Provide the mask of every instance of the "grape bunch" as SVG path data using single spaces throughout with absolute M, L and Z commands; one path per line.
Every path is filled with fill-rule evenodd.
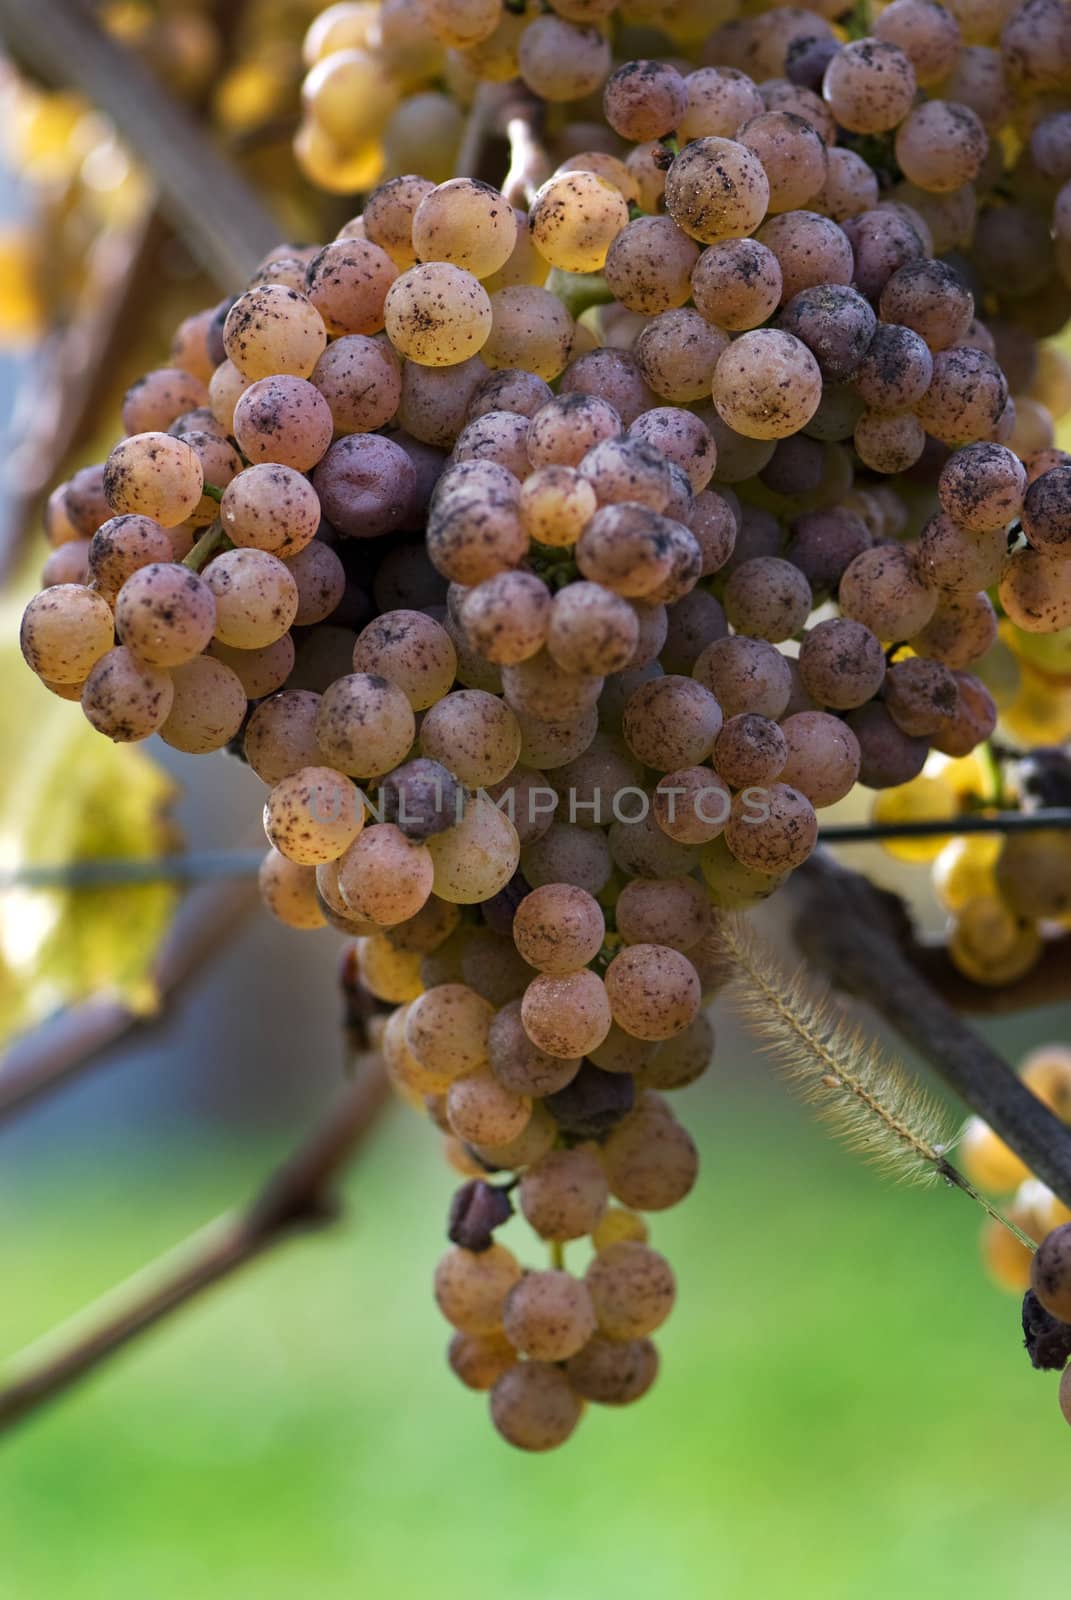
M 1007 22 L 1002 50 L 963 43 L 951 10 L 897 0 L 853 43 L 819 13 L 777 9 L 717 28 L 687 75 L 671 59 L 613 62 L 604 23 L 503 13 L 521 26 L 522 75 L 531 88 L 531 35 L 548 23 L 556 72 L 584 67 L 570 36 L 598 37 L 599 74 L 550 100 L 574 101 L 604 83 L 603 125 L 536 190 L 525 213 L 485 181 L 400 174 L 382 183 L 326 246 L 279 245 L 240 296 L 186 319 L 168 358 L 126 394 L 121 442 L 51 495 L 45 587 L 23 616 L 22 650 L 37 675 L 115 741 L 159 737 L 189 754 L 235 749 L 267 787 L 262 898 L 286 925 L 346 933 L 345 985 L 380 1006 L 379 1045 L 398 1092 L 431 1120 L 461 1178 L 434 1287 L 460 1381 L 489 1395 L 494 1426 L 520 1448 L 546 1450 L 569 1437 L 588 1401 L 619 1405 L 643 1395 L 657 1374 L 653 1335 L 674 1303 L 673 1271 L 649 1242 L 646 1215 L 682 1202 L 697 1179 L 697 1150 L 669 1102 L 708 1068 L 714 1040 L 703 1006 L 724 980 L 715 919 L 768 898 L 816 847 L 819 812 L 861 785 L 902 794 L 931 759 L 962 761 L 993 732 L 999 711 L 984 678 L 1002 612 L 1030 637 L 1055 636 L 1071 622 L 1066 463 L 1032 395 L 1045 297 L 1062 298 L 1055 248 L 1027 292 L 987 278 L 983 223 L 1010 210 L 999 130 L 1045 73 L 1071 81 L 1050 7 L 1030 0 Z M 926 92 L 970 51 L 993 57 L 1008 81 L 997 119 Z M 496 1235 L 515 1199 L 551 1265 L 527 1271 Z M 465 17 L 472 6 L 334 7 L 384 27 L 386 16 Z M 1024 232 L 999 223 L 999 247 L 1014 256 Z M 588 1264 L 567 1272 L 565 1246 Z

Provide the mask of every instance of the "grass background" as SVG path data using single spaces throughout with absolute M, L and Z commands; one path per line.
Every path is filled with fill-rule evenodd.
M 346 1222 L 328 1235 L 285 1248 L 185 1312 L 6 1442 L 0 1454 L 0 1595 L 5 1600 L 292 1600 L 379 1597 L 646 1600 L 651 1596 L 932 1597 L 1015 1600 L 1067 1581 L 1070 1437 L 1057 1412 L 1054 1377 L 1033 1373 L 1020 1347 L 1016 1304 L 989 1286 L 976 1263 L 977 1212 L 958 1193 L 892 1189 L 834 1146 L 797 1108 L 714 1067 L 710 1080 L 686 1093 L 704 1156 L 701 1184 L 686 1206 L 655 1218 L 653 1236 L 679 1272 L 679 1306 L 659 1338 L 664 1366 L 654 1393 L 628 1412 L 590 1410 L 568 1448 L 543 1458 L 513 1453 L 491 1433 L 483 1398 L 462 1389 L 443 1368 L 446 1331 L 429 1297 L 450 1183 L 427 1129 L 398 1108 L 353 1170 Z M 14 1151 L 0 1176 L 4 1228 L 2 1341 L 13 1350 L 228 1203 L 274 1156 L 272 1141 L 234 1142 L 177 1125 L 151 1154 L 116 1134 L 79 1147 L 41 1137 Z

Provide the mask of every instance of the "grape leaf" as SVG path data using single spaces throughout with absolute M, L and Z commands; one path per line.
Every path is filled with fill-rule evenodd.
M 31 865 L 113 858 L 145 859 L 175 847 L 174 829 L 166 814 L 175 791 L 171 779 L 139 747 L 111 745 L 85 721 L 79 706 L 53 696 L 31 676 L 15 643 L 22 600 L 8 597 L 0 608 L 0 749 L 4 754 L 4 774 L 0 789 L 0 875 Z M 157 883 L 87 888 L 0 888 L 0 1045 L 59 1009 L 106 990 L 135 1009 L 151 1011 L 157 1002 L 152 976 L 153 959 L 174 911 L 177 895 L 174 885 Z

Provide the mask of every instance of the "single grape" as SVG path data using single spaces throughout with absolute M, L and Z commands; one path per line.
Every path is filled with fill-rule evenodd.
M 23 614 L 20 631 L 20 647 L 27 663 L 40 677 L 57 684 L 81 684 L 95 664 L 113 646 L 115 630 L 111 609 L 104 598 L 81 584 L 63 584 L 47 588 L 33 598 Z
M 774 329 L 761 329 L 740 335 L 721 355 L 713 377 L 713 401 L 724 422 L 747 437 L 765 440 L 783 438 L 807 425 L 817 408 L 822 391 L 821 372 L 812 354 L 798 338 Z
M 273 847 L 265 855 L 258 870 L 258 887 L 261 900 L 268 911 L 286 926 L 301 930 L 315 929 L 325 926 L 325 918 L 317 900 L 315 872 L 313 868 L 299 865 L 289 860 Z
M 427 709 L 447 695 L 454 681 L 456 668 L 456 653 L 448 635 L 441 625 L 419 610 L 398 609 L 385 612 L 368 624 L 358 636 L 353 652 L 353 668 L 356 673 L 379 674 L 404 692 L 414 711 Z
M 299 690 L 286 690 L 265 701 L 255 709 L 246 728 L 243 749 L 246 761 L 263 782 L 273 785 L 305 767 L 322 765 L 323 759 L 316 736 L 316 724 L 321 701 L 320 694 Z
M 492 319 L 491 300 L 474 275 L 446 262 L 434 262 L 413 267 L 396 279 L 387 294 L 384 313 L 387 334 L 395 348 L 408 359 L 424 365 L 439 367 L 459 364 L 478 352 L 490 337 Z
M 279 781 L 272 789 L 264 808 L 264 827 L 270 842 L 288 858 L 298 864 L 311 866 L 338 859 L 356 837 L 363 825 L 364 811 L 359 793 L 350 780 L 332 768 L 321 766 L 303 768 Z
M 476 1253 L 454 1246 L 441 1258 L 436 1268 L 434 1284 L 436 1300 L 444 1316 L 456 1328 L 467 1333 L 490 1334 L 501 1330 L 504 1305 L 508 1292 L 521 1280 L 521 1268 L 511 1251 L 495 1242 L 488 1250 Z
M 733 139 L 705 137 L 692 141 L 676 156 L 666 175 L 665 196 L 667 210 L 681 228 L 702 243 L 713 243 L 722 239 L 747 236 L 756 230 L 766 213 L 771 190 L 760 158 L 751 150 Z
M 612 1021 L 610 1003 L 602 979 L 593 971 L 584 969 L 564 976 L 541 974 L 529 984 L 522 1001 L 522 1019 L 525 1030 L 534 1043 L 549 1054 L 560 1056 L 582 1056 L 604 1039 Z
M 586 1283 L 561 1270 L 529 1272 L 510 1292 L 505 1303 L 503 1324 L 507 1337 L 521 1354 L 538 1361 L 563 1361 L 576 1354 L 595 1332 L 595 1313 Z
M 490 799 L 479 796 L 466 803 L 461 821 L 429 838 L 428 843 L 435 865 L 434 892 L 441 898 L 455 904 L 478 904 L 494 896 L 509 882 L 517 868 L 520 858 L 520 843 L 516 828 Z
M 636 1211 L 665 1211 L 681 1202 L 693 1189 L 700 1164 L 692 1136 L 669 1115 L 654 1114 L 641 1103 L 636 1112 L 611 1133 L 604 1147 L 604 1160 L 611 1195 Z M 610 1333 L 609 1319 L 597 1311 L 604 1332 Z M 624 1245 L 614 1245 L 613 1250 L 624 1250 Z
M 130 742 L 140 740 L 159 730 L 171 711 L 175 690 L 171 675 L 162 669 L 145 664 L 122 645 L 108 650 L 95 662 L 85 679 L 80 698 L 86 718 L 96 730 L 116 742 Z
M 108 504 L 114 513 L 140 515 L 153 519 L 165 528 L 174 528 L 194 512 L 202 497 L 204 479 L 200 460 L 188 444 L 165 433 L 151 431 L 127 437 L 113 448 L 104 467 L 103 486 Z M 106 518 L 101 516 L 94 523 L 94 531 Z
M 600 270 L 606 262 L 608 250 L 629 221 L 628 206 L 620 190 L 606 180 L 592 173 L 575 171 L 553 176 L 536 192 L 530 211 L 530 232 L 536 248 L 552 266 L 571 272 L 591 272 Z
M 596 1334 L 567 1362 L 566 1371 L 572 1389 L 584 1399 L 600 1404 L 618 1406 L 632 1403 L 648 1392 L 658 1375 L 658 1353 L 649 1339 L 619 1340 Z
M 1041 1303 L 1050 1314 L 1065 1322 L 1071 1321 L 1071 1224 L 1065 1224 L 1049 1233 L 1039 1244 L 1031 1269 L 1031 1284 Z
M 273 643 L 285 634 L 297 615 L 298 601 L 297 585 L 292 573 L 278 557 L 257 549 L 236 549 L 215 557 L 205 570 L 204 582 L 215 600 L 215 637 L 223 644 L 243 649 L 259 649 Z
M 209 655 L 203 655 L 170 669 L 173 694 L 171 708 L 159 729 L 162 740 L 174 748 L 193 754 L 203 754 L 223 748 L 238 734 L 246 715 L 248 704 L 246 691 L 238 674 L 227 664 Z
M 527 1361 L 514 1365 L 499 1378 L 491 1392 L 491 1418 L 496 1429 L 510 1444 L 529 1451 L 540 1452 L 558 1447 L 572 1435 L 582 1415 L 583 1401 L 572 1388 L 564 1371 L 555 1364 L 536 1361 Z M 558 20 L 548 15 L 539 21 Z M 538 23 L 527 30 L 532 32 Z
M 153 563 L 136 570 L 124 583 L 116 599 L 115 628 L 121 641 L 143 661 L 162 668 L 178 666 L 200 654 L 212 639 L 216 624 L 216 600 L 209 583 L 185 567 L 174 563 Z
M 641 1038 L 658 1040 L 672 1037 L 690 1024 L 698 1011 L 701 996 L 698 976 L 685 955 L 667 946 L 636 944 L 618 952 L 606 970 L 605 985 L 614 1021 L 627 1032 Z
M 321 700 L 317 724 L 317 736 L 324 755 L 343 770 L 365 777 L 380 776 L 395 767 L 412 746 L 415 728 L 412 709 L 402 690 L 380 675 L 356 672 L 334 681 Z

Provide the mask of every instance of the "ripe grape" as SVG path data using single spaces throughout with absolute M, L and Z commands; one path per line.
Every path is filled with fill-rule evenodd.
M 822 394 L 821 372 L 812 354 L 798 338 L 774 329 L 760 329 L 740 335 L 719 357 L 713 380 L 713 399 L 719 415 L 732 428 L 749 438 L 766 440 L 786 437 L 804 427 L 814 414 Z
M 604 276 L 616 299 L 631 310 L 652 315 L 684 305 L 691 295 L 692 274 L 701 258 L 699 246 L 669 218 L 662 216 L 640 216 L 620 227 L 608 249 L 604 266 Z
M 158 730 L 165 743 L 190 754 L 203 754 L 223 748 L 238 734 L 247 712 L 247 694 L 239 676 L 229 665 L 209 655 L 203 655 L 171 669 L 172 697 L 171 708 Z M 100 693 L 100 681 L 98 677 L 96 692 Z
M 398 361 L 383 343 L 362 334 L 353 334 L 333 340 L 318 361 L 309 380 L 327 402 L 335 433 L 372 432 L 390 421 L 398 410 L 402 392 L 401 370 Z
M 296 584 L 298 593 L 298 606 L 294 618 L 294 626 L 306 627 L 323 621 L 333 615 L 342 602 L 346 591 L 346 573 L 342 562 L 331 547 L 317 540 L 286 560 L 286 564 Z
M 490 799 L 479 796 L 466 802 L 461 820 L 445 830 L 436 832 L 427 842 L 435 864 L 434 891 L 437 896 L 454 904 L 478 904 L 498 893 L 512 877 L 520 861 L 520 844 L 516 828 Z
M 529 984 L 522 1001 L 522 1019 L 525 1030 L 534 1043 L 549 1054 L 566 1057 L 585 1055 L 605 1038 L 612 1021 L 610 1003 L 602 979 L 588 968 L 565 975 L 541 974 Z
M 598 1253 L 588 1268 L 585 1279 L 600 1330 L 609 1338 L 623 1340 L 640 1338 L 656 1330 L 668 1317 L 676 1298 L 676 1286 L 672 1271 L 664 1257 L 641 1242 L 622 1241 Z
M 508 1442 L 521 1449 L 537 1452 L 555 1448 L 564 1443 L 575 1430 L 583 1411 L 583 1401 L 573 1389 L 564 1371 L 555 1364 L 536 1361 L 524 1361 L 509 1368 L 495 1384 L 491 1392 L 491 1418 L 496 1429 Z M 525 40 L 538 25 L 538 21 L 524 35 Z M 549 22 L 556 19 L 549 15 L 537 20 Z
M 522 368 L 549 382 L 558 377 L 566 366 L 572 349 L 575 330 L 573 321 L 567 309 L 555 295 L 538 285 L 518 284 L 504 287 L 495 292 L 489 301 L 490 327 L 481 351 L 485 363 L 493 369 Z
M 315 871 L 310 867 L 301 866 L 290 861 L 273 847 L 264 857 L 258 870 L 258 887 L 261 900 L 270 913 L 287 926 L 307 931 L 325 926 L 325 918 L 317 900 Z
M 321 695 L 309 691 L 286 690 L 265 701 L 255 709 L 246 728 L 243 748 L 246 761 L 263 782 L 273 785 L 305 767 L 322 765 L 323 759 L 316 736 L 316 724 L 321 701 Z
M 916 105 L 898 128 L 894 146 L 897 161 L 905 177 L 925 191 L 947 193 L 975 180 L 979 175 L 989 147 L 988 137 L 980 119 L 969 107 L 955 102 L 932 99 Z
M 115 604 L 115 629 L 121 641 L 143 661 L 159 667 L 177 667 L 202 652 L 213 637 L 217 617 L 215 596 L 208 582 L 185 567 L 171 563 L 153 563 L 136 570 L 121 587 Z
M 324 515 L 341 535 L 352 538 L 373 538 L 402 526 L 411 499 L 417 488 L 416 470 L 406 451 L 394 440 L 378 435 L 351 434 L 336 440 L 317 463 L 312 481 Z
M 540 1237 L 560 1241 L 583 1237 L 595 1229 L 606 1207 L 608 1192 L 607 1179 L 599 1160 L 591 1150 L 582 1147 L 552 1150 L 530 1165 L 522 1176 L 519 1188 L 519 1204 L 525 1219 Z
M 816 703 L 839 711 L 861 706 L 877 692 L 885 676 L 886 664 L 879 640 L 866 625 L 849 617 L 840 617 L 820 622 L 807 633 L 800 647 L 799 664 L 803 685 Z
M 81 684 L 95 664 L 113 646 L 115 629 L 111 609 L 104 598 L 80 584 L 61 584 L 45 589 L 31 600 L 23 615 L 20 632 L 20 646 L 27 664 L 42 678 L 57 684 Z
M 703 398 L 709 394 L 718 362 L 728 344 L 727 335 L 692 309 L 686 307 L 664 312 L 647 323 L 636 340 L 635 357 L 642 377 L 657 397 L 679 404 Z
M 671 947 L 652 944 L 636 944 L 619 951 L 606 971 L 605 986 L 614 1021 L 627 1032 L 641 1038 L 655 1040 L 670 1038 L 690 1024 L 698 1011 L 701 996 L 698 976 L 685 955 Z
M 506 1298 L 503 1319 L 504 1331 L 516 1350 L 531 1360 L 561 1362 L 576 1354 L 595 1332 L 595 1313 L 586 1283 L 561 1270 L 527 1273 Z
M 822 86 L 823 95 L 838 123 L 850 132 L 866 134 L 884 133 L 898 126 L 909 111 L 915 96 L 917 80 L 910 57 L 894 43 L 877 38 L 864 38 L 847 44 L 832 57 L 825 73 Z
M 204 479 L 200 459 L 186 442 L 164 433 L 151 431 L 128 437 L 114 447 L 104 468 L 103 485 L 108 505 L 114 513 L 141 515 L 154 520 L 165 528 L 175 528 L 195 511 L 202 497 Z M 94 523 L 93 532 L 106 518 L 102 514 Z
M 576 26 L 549 12 L 538 17 L 524 30 L 518 49 L 518 64 L 522 80 L 531 91 L 542 99 L 552 102 L 580 100 L 598 89 L 608 74 L 611 62 L 610 42 L 597 27 Z
M 722 725 L 722 710 L 713 694 L 694 678 L 672 675 L 665 675 L 637 688 L 626 703 L 623 725 L 624 738 L 633 754 L 646 765 L 665 772 L 696 765 L 708 756 Z
M 434 1287 L 436 1300 L 445 1318 L 456 1328 L 465 1333 L 490 1334 L 501 1330 L 505 1300 L 510 1291 L 521 1279 L 521 1268 L 514 1255 L 502 1245 L 494 1243 L 487 1250 L 476 1253 L 454 1246 L 440 1260 L 435 1271 Z
M 1064 1322 L 1071 1321 L 1071 1224 L 1065 1224 L 1049 1233 L 1040 1243 L 1031 1267 L 1031 1284 L 1042 1305 L 1054 1316 Z
M 658 1375 L 658 1353 L 649 1339 L 619 1340 L 596 1334 L 567 1362 L 566 1373 L 572 1389 L 584 1399 L 606 1405 L 623 1405 L 632 1403 L 648 1392 Z
M 726 720 L 715 742 L 712 763 L 717 774 L 735 789 L 774 780 L 780 775 L 787 756 L 787 746 L 784 734 L 776 722 L 753 713 L 745 713 Z
M 285 634 L 295 619 L 298 606 L 298 590 L 293 575 L 278 557 L 258 549 L 235 549 L 215 557 L 204 571 L 204 583 L 215 602 L 214 635 L 221 643 L 242 649 L 258 649 L 273 643 Z M 124 601 L 121 594 L 117 612 Z
M 327 401 L 312 383 L 298 377 L 279 375 L 258 380 L 244 390 L 235 407 L 233 425 L 234 434 L 244 454 L 253 462 L 273 462 L 303 473 L 322 459 L 331 441 L 333 420 Z
M 536 193 L 530 211 L 530 228 L 533 244 L 551 265 L 566 271 L 583 272 L 599 271 L 606 261 L 609 248 L 628 223 L 628 207 L 620 191 L 608 181 L 590 172 L 572 171 L 551 177 Z
M 503 1333 L 483 1334 L 468 1333 L 457 1330 L 451 1339 L 448 1349 L 448 1361 L 452 1371 L 466 1387 L 479 1391 L 489 1391 L 516 1362 L 516 1352 Z
M 387 294 L 384 309 L 386 330 L 394 348 L 411 361 L 434 367 L 449 367 L 463 362 L 481 349 L 491 333 L 492 309 L 488 295 L 474 275 L 445 261 L 414 266 L 393 281 Z
M 223 336 L 226 355 L 245 378 L 251 381 L 283 373 L 307 379 L 326 346 L 326 331 L 320 312 L 303 294 L 280 285 L 262 285 L 246 291 L 234 302 L 227 315 Z
M 789 110 L 770 109 L 750 119 L 738 128 L 734 138 L 756 154 L 761 162 L 769 184 L 768 215 L 799 209 L 822 190 L 827 174 L 826 148 L 821 135 L 809 122 Z
M 124 646 L 109 649 L 98 658 L 86 676 L 80 698 L 86 718 L 96 730 L 116 742 L 129 742 L 146 738 L 161 727 L 170 713 L 175 691 L 172 679 L 168 672 L 144 663 Z
M 713 693 L 726 716 L 752 711 L 776 719 L 785 711 L 791 690 L 791 677 L 787 661 L 772 645 L 763 640 L 736 636 L 713 641 L 698 657 L 692 675 Z
M 760 158 L 752 151 L 732 138 L 704 137 L 690 142 L 675 158 L 666 176 L 665 197 L 667 210 L 680 227 L 698 241 L 711 244 L 722 239 L 747 236 L 756 230 L 766 213 L 771 190 Z
M 811 610 L 812 600 L 810 586 L 799 568 L 786 560 L 770 556 L 744 561 L 732 571 L 724 592 L 725 615 L 737 633 L 776 643 L 792 637 L 803 627 Z
M 584 890 L 563 883 L 545 885 L 535 889 L 523 899 L 517 909 L 512 930 L 515 943 L 524 960 L 541 972 L 560 975 L 577 972 L 593 960 L 601 948 L 605 927 L 602 910 L 592 896 Z
M 305 767 L 280 780 L 272 789 L 264 806 L 264 827 L 270 843 L 289 859 L 300 865 L 312 866 L 339 859 L 363 826 L 364 812 L 359 793 L 350 780 L 329 766 Z
M 921 773 L 929 748 L 927 740 L 904 733 L 882 704 L 874 702 L 852 711 L 846 719 L 860 746 L 860 782 L 872 788 L 892 788 L 909 782 Z

